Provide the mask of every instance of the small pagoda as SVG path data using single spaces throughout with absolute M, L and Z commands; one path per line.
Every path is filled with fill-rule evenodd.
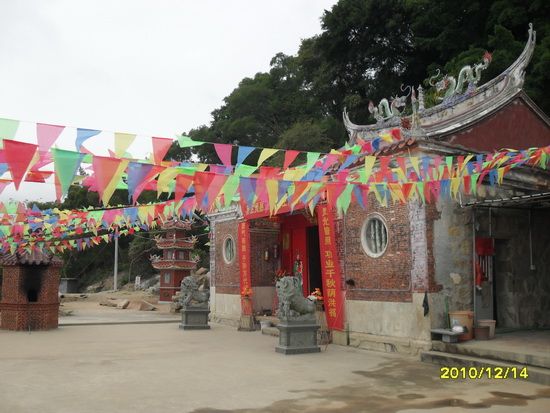
M 197 262 L 191 255 L 192 250 L 196 242 L 196 238 L 188 235 L 192 225 L 190 221 L 184 221 L 177 219 L 166 221 L 163 225 L 162 223 L 163 236 L 159 236 L 155 237 L 157 246 L 162 252 L 162 256 L 152 256 L 151 259 L 152 266 L 160 272 L 160 293 L 159 302 L 164 303 L 168 303 L 172 302 L 172 297 L 176 295 L 180 290 L 181 283 L 184 278 L 191 275 L 191 271 L 195 269 Z

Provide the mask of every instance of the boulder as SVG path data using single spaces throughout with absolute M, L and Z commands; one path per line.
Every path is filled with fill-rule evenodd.
M 153 305 L 152 304 L 147 302 L 147 301 L 142 300 L 140 303 L 139 308 L 140 311 L 155 311 L 157 308 Z
M 119 309 L 126 309 L 130 303 L 130 301 L 126 299 L 122 300 L 119 300 L 119 301 L 116 307 Z

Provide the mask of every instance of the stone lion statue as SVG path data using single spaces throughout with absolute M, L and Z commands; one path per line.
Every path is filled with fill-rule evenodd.
M 181 305 L 185 307 L 190 306 L 207 306 L 210 294 L 209 290 L 199 290 L 199 286 L 196 278 L 192 276 L 188 276 L 183 279 L 181 283 L 180 301 Z
M 279 303 L 278 312 L 279 319 L 302 319 L 311 318 L 315 312 L 316 308 L 315 303 L 307 298 L 303 297 L 300 280 L 298 277 L 292 276 L 286 276 L 279 279 L 276 284 L 276 289 Z

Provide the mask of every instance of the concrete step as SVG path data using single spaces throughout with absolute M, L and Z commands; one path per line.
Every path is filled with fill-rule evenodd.
M 490 343 L 486 341 L 480 344 L 474 341 L 463 343 L 445 343 L 441 341 L 432 341 L 432 350 L 443 352 L 495 360 L 550 369 L 550 352 L 543 351 L 539 350 L 535 352 L 526 341 L 526 345 L 516 351 L 512 351 L 507 348 L 500 348 L 499 343 L 495 340 L 489 348 L 485 343 Z
M 421 353 L 421 361 L 448 367 L 489 367 L 493 368 L 497 367 L 510 368 L 516 367 L 518 378 L 515 380 L 524 380 L 545 385 L 550 385 L 550 369 L 519 363 L 513 363 L 497 360 L 460 354 L 437 351 L 427 351 Z M 519 378 L 519 373 L 523 367 L 527 367 L 528 379 Z M 513 380 L 511 377 L 507 380 Z

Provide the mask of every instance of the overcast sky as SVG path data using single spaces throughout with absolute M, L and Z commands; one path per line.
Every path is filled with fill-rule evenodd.
M 57 0 L 0 0 L 0 117 L 109 131 L 89 140 L 89 146 L 95 152 L 101 147 L 113 148 L 112 131 L 171 137 L 176 134 L 210 122 L 210 114 L 237 85 L 242 78 L 269 69 L 269 61 L 277 53 L 296 54 L 301 39 L 320 33 L 320 19 L 325 9 L 330 9 L 336 0 L 276 0 L 269 1 L 247 0 L 99 0 L 91 1 Z M 1 195 L 0 199 L 51 199 L 54 194 L 53 185 L 36 185 L 24 184 L 17 195 L 9 186 Z M 140 136 L 130 150 L 134 156 L 143 156 L 150 148 L 150 139 Z M 36 143 L 33 123 L 21 125 L 17 139 Z M 75 135 L 74 130 L 65 130 L 58 146 L 73 149 Z

